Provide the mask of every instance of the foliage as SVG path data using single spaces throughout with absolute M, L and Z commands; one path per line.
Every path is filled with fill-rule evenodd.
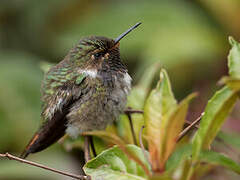
M 143 170 L 140 165 L 128 158 L 128 156 L 120 149 L 116 146 L 113 147 L 104 151 L 100 154 L 99 154 L 97 158 L 90 160 L 84 167 L 84 169 L 87 174 L 91 174 L 92 178 L 95 179 L 100 178 L 109 180 L 114 178 L 119 179 L 119 178 L 123 179 L 136 180 L 142 180 L 147 178 L 147 175 Z M 148 170 L 150 167 L 148 163 L 144 157 L 140 148 L 136 146 L 132 145 L 127 145 L 126 147 L 128 151 L 129 151 L 135 154 L 144 164 L 148 166 Z
M 225 86 L 216 92 L 209 101 L 203 113 L 199 127 L 194 136 L 180 145 L 177 140 L 179 133 L 183 130 L 183 126 L 186 118 L 187 111 L 190 101 L 196 94 L 190 95 L 178 104 L 173 94 L 168 76 L 166 70 L 162 69 L 160 73 L 160 79 L 155 89 L 150 92 L 144 104 L 144 119 L 146 127 L 145 136 L 147 140 L 149 154 L 146 156 L 143 151 L 135 145 L 125 145 L 120 137 L 113 140 L 118 146 L 105 150 L 95 158 L 88 162 L 84 167 L 85 172 L 94 179 L 102 178 L 107 180 L 115 178 L 120 179 L 176 179 L 191 179 L 199 174 L 201 166 L 206 166 L 203 162 L 213 166 L 221 166 L 240 174 L 240 164 L 231 159 L 227 156 L 211 150 L 211 146 L 226 118 L 231 111 L 238 98 L 239 93 L 239 89 L 229 87 L 227 81 Z M 240 61 L 240 44 L 230 37 L 232 48 L 228 57 L 229 65 L 229 75 L 228 79 L 233 78 L 238 79 L 240 72 L 239 59 Z M 108 137 L 108 139 L 112 139 L 113 135 L 99 132 L 89 134 Z M 140 165 L 139 162 L 146 164 L 152 173 L 146 173 L 143 168 L 144 166 Z M 132 161 L 133 156 L 139 160 L 139 161 Z M 129 153 L 129 151 L 134 153 Z

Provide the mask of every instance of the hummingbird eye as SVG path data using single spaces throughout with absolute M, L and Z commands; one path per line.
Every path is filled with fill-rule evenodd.
M 99 52 L 93 55 L 95 56 L 93 57 L 98 58 L 104 55 L 106 53 L 102 52 Z

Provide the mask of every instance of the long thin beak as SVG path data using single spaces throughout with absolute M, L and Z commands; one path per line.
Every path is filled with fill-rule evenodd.
M 136 24 L 123 33 L 114 40 L 115 44 L 116 44 L 124 37 L 129 33 L 136 28 L 141 24 L 143 23 L 140 22 Z

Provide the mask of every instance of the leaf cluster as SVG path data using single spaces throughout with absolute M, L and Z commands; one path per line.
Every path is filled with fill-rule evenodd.
M 228 115 L 230 114 L 239 97 L 240 85 L 240 44 L 231 37 L 229 39 L 232 46 L 228 58 L 229 76 L 221 79 L 223 87 L 214 94 L 210 99 L 202 115 L 199 127 L 192 137 L 179 141 L 178 140 L 179 135 L 184 128 L 186 117 L 191 100 L 196 96 L 196 92 L 191 94 L 178 103 L 173 94 L 170 81 L 167 73 L 165 69 L 161 69 L 160 74 L 160 78 L 155 89 L 148 91 L 154 76 L 160 67 L 157 65 L 149 68 L 143 76 L 140 84 L 135 86 L 128 100 L 129 106 L 143 110 L 144 114 L 134 114 L 132 118 L 133 119 L 135 132 L 141 134 L 141 127 L 145 124 L 144 136 L 144 145 L 147 145 L 147 150 L 140 148 L 142 137 L 138 137 L 136 145 L 133 145 L 128 123 L 126 117 L 123 115 L 116 128 L 113 127 L 104 132 L 100 131 L 87 133 L 104 139 L 108 143 L 117 145 L 103 151 L 95 158 L 86 163 L 84 167 L 85 172 L 94 179 L 102 178 L 100 179 L 148 179 L 152 180 L 157 179 L 174 179 L 189 180 L 195 177 L 200 177 L 202 172 L 207 173 L 213 166 L 221 166 L 234 172 L 240 174 L 240 164 L 236 162 L 227 156 L 212 150 L 211 147 Z M 204 167 L 207 167 L 204 172 Z

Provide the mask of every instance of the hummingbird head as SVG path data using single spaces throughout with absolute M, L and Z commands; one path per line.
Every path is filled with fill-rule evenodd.
M 79 67 L 83 69 L 106 69 L 115 70 L 124 68 L 124 65 L 121 63 L 119 49 L 119 41 L 124 37 L 130 32 L 141 24 L 142 23 L 137 23 L 136 25 L 132 27 L 115 39 L 112 39 L 100 36 L 92 36 L 81 39 L 77 45 L 70 51 L 71 60 L 73 60 L 76 67 Z

